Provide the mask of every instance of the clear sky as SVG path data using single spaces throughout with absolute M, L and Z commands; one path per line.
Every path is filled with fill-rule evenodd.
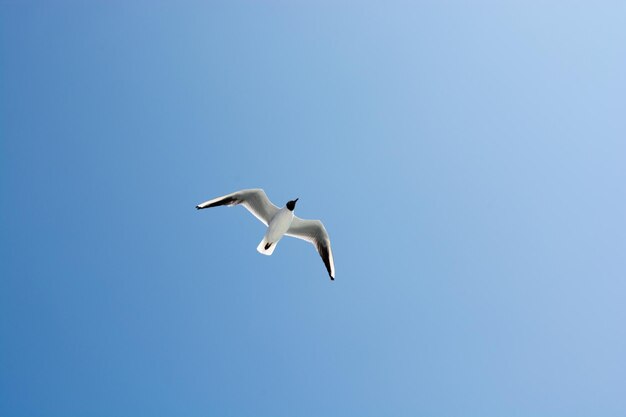
M 0 11 L 0 416 L 45 416 L 625 416 L 626 412 L 626 9 L 624 1 L 398 2 L 24 2 L 3 0 Z M 195 211 L 199 202 L 243 188 L 263 188 L 278 206 L 299 196 L 298 216 L 322 219 L 332 239 L 337 275 L 332 283 L 312 246 L 294 239 L 283 239 L 271 258 L 255 252 L 265 228 L 241 207 Z

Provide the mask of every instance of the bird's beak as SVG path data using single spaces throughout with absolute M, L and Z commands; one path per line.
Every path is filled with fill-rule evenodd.
M 296 202 L 300 199 L 298 198 L 297 198 L 293 201 Z

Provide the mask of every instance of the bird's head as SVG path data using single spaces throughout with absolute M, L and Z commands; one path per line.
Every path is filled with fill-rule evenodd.
M 296 203 L 297 202 L 299 198 L 294 199 L 296 200 L 291 200 L 286 203 L 286 207 L 291 211 L 293 211 L 295 209 Z

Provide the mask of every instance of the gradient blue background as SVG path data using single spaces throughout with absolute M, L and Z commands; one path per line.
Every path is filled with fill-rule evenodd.
M 623 2 L 314 2 L 176 2 L 1 2 L 0 7 L 0 216 L 0 416 L 626 416 L 626 7 Z M 297 215 L 324 221 L 332 239 L 338 279 L 331 283 L 314 248 L 300 241 L 285 238 L 270 259 L 254 251 L 265 229 L 240 207 L 195 211 L 196 203 L 239 189 L 262 186 L 277 205 L 299 196 Z

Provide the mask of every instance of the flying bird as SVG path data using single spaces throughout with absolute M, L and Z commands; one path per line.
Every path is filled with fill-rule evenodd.
M 294 215 L 294 211 L 298 198 L 288 201 L 284 208 L 279 208 L 272 203 L 262 189 L 245 189 L 198 204 L 195 209 L 202 209 L 226 205 L 233 206 L 241 204 L 260 221 L 267 226 L 267 231 L 256 249 L 259 253 L 269 256 L 273 253 L 278 243 L 284 235 L 304 240 L 312 244 L 317 250 L 325 265 L 331 280 L 334 280 L 335 274 L 334 263 L 329 236 L 324 226 L 320 220 L 305 220 Z

